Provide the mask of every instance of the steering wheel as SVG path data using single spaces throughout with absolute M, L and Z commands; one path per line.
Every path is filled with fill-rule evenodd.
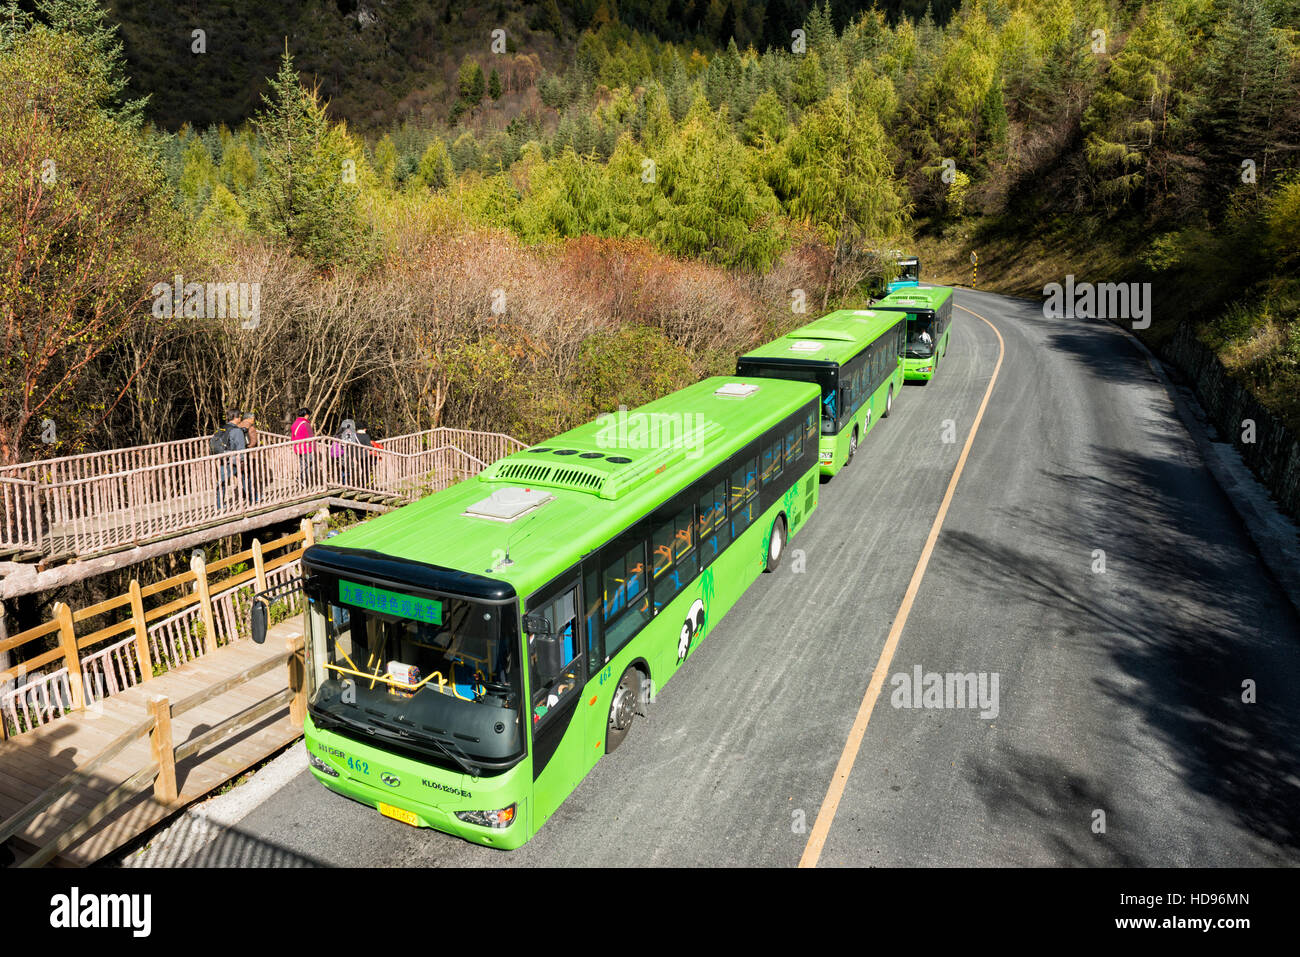
M 482 688 L 482 698 L 490 694 L 508 700 L 513 693 L 512 687 L 508 684 L 504 682 L 489 681 L 484 679 L 476 682 L 476 686 Z

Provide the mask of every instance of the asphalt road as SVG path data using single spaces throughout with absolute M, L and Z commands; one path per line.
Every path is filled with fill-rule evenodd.
M 1102 321 L 1044 319 L 1035 304 L 961 290 L 956 303 L 990 319 L 1006 341 L 1002 368 L 887 674 L 980 673 L 998 678 L 997 717 L 982 717 L 978 708 L 896 708 L 896 685 L 886 681 L 825 840 L 819 865 L 1256 865 L 1300 863 L 1300 622 L 1264 567 L 1158 380 L 1127 336 Z M 934 383 L 907 387 L 848 469 L 823 488 L 819 512 L 790 547 L 804 552 L 807 570 L 763 576 L 661 694 L 618 752 L 601 761 L 538 835 L 520 851 L 504 853 L 402 825 L 323 789 L 303 771 L 188 862 L 207 865 L 248 862 L 378 866 L 627 865 L 795 865 L 800 858 L 999 355 L 998 338 L 988 325 L 958 307 L 949 356 Z M 1246 680 L 1256 682 L 1256 702 L 1241 700 Z

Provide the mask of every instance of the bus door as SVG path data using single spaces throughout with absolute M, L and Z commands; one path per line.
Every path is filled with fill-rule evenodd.
M 541 827 L 585 773 L 586 736 L 583 717 L 578 717 L 586 675 L 579 601 L 578 578 L 576 571 L 532 598 L 525 616 L 525 637 L 528 651 L 532 765 L 534 782 L 532 828 Z

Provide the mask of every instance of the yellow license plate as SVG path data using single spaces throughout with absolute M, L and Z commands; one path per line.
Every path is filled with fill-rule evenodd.
M 419 822 L 417 816 L 412 812 L 380 802 L 378 805 L 378 809 L 382 815 L 400 821 L 409 825 L 419 827 Z

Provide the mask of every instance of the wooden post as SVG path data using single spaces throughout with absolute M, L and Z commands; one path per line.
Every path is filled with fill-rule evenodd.
M 204 627 L 204 653 L 208 653 L 216 649 L 216 638 L 215 623 L 206 568 L 206 561 L 202 550 L 196 550 L 191 559 L 190 567 L 196 577 L 196 590 L 199 596 L 200 610 L 200 617 Z
M 255 574 L 255 592 L 264 592 L 267 588 L 267 583 L 265 571 L 265 564 L 262 546 L 258 538 L 254 538 L 252 545 L 252 552 Z
M 3 601 L 0 601 L 0 643 L 9 637 L 6 620 L 6 609 Z M 3 709 L 0 709 L 0 742 L 8 739 L 8 731 Z M 7 671 L 11 663 L 11 652 L 0 652 L 0 672 Z M 11 689 L 15 682 L 0 680 L 0 696 Z
M 301 520 L 300 526 L 304 537 L 303 542 L 303 549 L 315 544 L 315 536 L 313 523 L 311 517 L 306 517 Z
M 143 608 L 141 590 L 138 580 L 133 578 L 130 583 L 130 604 L 136 640 L 136 650 L 142 681 L 147 681 L 153 678 L 151 651 L 148 642 L 147 625 Z
M 154 720 L 155 725 L 150 737 L 152 757 L 159 767 L 154 789 L 155 799 L 164 804 L 170 804 L 176 801 L 178 793 L 171 720 L 171 705 L 168 697 L 164 695 L 151 698 L 148 705 L 149 711 Z
M 305 649 L 304 636 L 296 635 L 288 639 L 287 648 L 290 654 L 288 660 L 288 686 L 291 693 L 290 704 L 290 722 L 296 728 L 303 728 L 306 712 Z
M 59 626 L 59 640 L 67 669 L 73 707 L 76 711 L 85 709 L 84 689 L 73 621 L 70 607 L 64 603 L 57 603 L 55 611 L 55 617 Z

